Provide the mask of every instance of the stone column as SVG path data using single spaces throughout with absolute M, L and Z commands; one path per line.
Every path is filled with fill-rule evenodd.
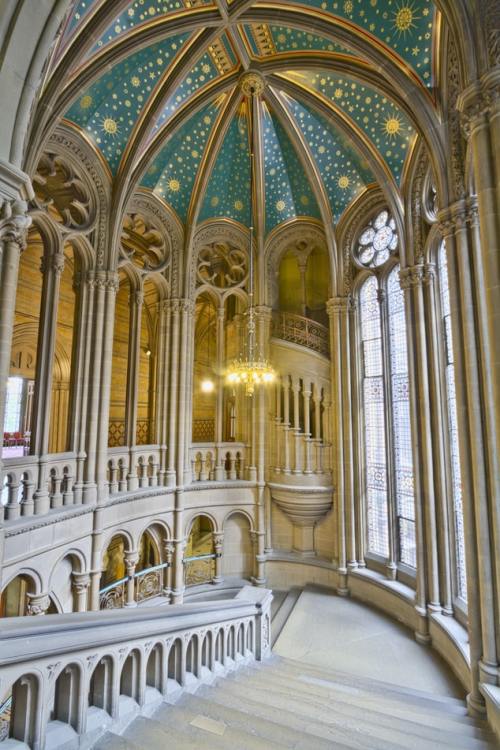
M 224 452 L 221 443 L 223 442 L 224 414 L 224 378 L 222 372 L 224 360 L 225 340 L 224 322 L 225 318 L 225 310 L 223 306 L 217 309 L 216 347 L 217 351 L 216 397 L 216 410 L 215 431 L 216 453 L 215 481 L 220 481 L 224 479 Z
M 83 612 L 87 611 L 88 595 L 90 584 L 90 575 L 87 573 L 72 573 L 72 588 L 74 600 L 74 612 Z
M 125 607 L 133 607 L 137 606 L 135 599 L 135 581 L 134 576 L 139 557 L 137 550 L 125 551 L 124 560 L 128 579 L 126 583 L 126 598 Z
M 104 272 L 103 278 L 100 284 L 103 288 L 104 300 L 102 355 L 99 367 L 100 379 L 98 418 L 96 440 L 96 481 L 98 497 L 98 502 L 103 502 L 107 499 L 109 492 L 107 476 L 109 433 L 109 419 L 114 329 L 116 295 L 119 288 L 118 274 L 112 271 Z
M 223 557 L 223 550 L 224 532 L 212 532 L 215 556 L 215 571 L 213 581 L 214 584 L 222 583 L 223 579 L 222 571 Z
M 39 458 L 37 489 L 34 494 L 34 507 L 35 515 L 46 513 L 51 505 L 47 485 L 47 454 L 49 450 L 49 441 L 53 366 L 55 350 L 60 283 L 65 261 L 62 238 L 54 235 L 50 240 L 52 246 L 45 246 L 46 238 L 44 238 L 44 254 L 41 265 L 41 271 L 43 275 L 42 294 L 40 317 L 40 334 L 38 339 L 35 386 L 32 421 L 33 425 L 32 438 L 32 449 Z
M 174 553 L 174 546 L 171 541 L 166 541 L 164 544 L 164 562 L 166 563 L 167 567 L 164 568 L 164 572 L 163 595 L 167 597 L 170 600 L 172 588 L 172 564 Z
M 284 457 L 282 469 L 283 474 L 290 474 L 291 471 L 290 466 L 290 432 L 291 428 L 290 421 L 290 379 L 288 375 L 285 375 L 282 380 L 283 385 L 284 413 L 283 419 L 284 441 Z
M 29 616 L 36 616 L 45 615 L 50 606 L 50 598 L 48 593 L 44 592 L 39 594 L 27 594 L 28 601 L 26 614 Z
M 170 346 L 170 333 L 171 315 L 170 304 L 168 300 L 161 300 L 158 305 L 158 316 L 159 314 L 156 360 L 157 369 L 156 384 L 156 440 L 160 447 L 159 486 L 164 486 L 167 482 L 168 423 L 168 404 L 170 373 L 169 368 Z
M 281 398 L 282 388 L 281 381 L 279 378 L 276 383 L 275 392 L 275 401 L 276 405 L 274 421 L 275 425 L 275 438 L 274 455 L 275 459 L 274 464 L 274 473 L 280 473 L 282 465 L 281 446 L 281 438 L 283 427 L 281 413 Z
M 129 301 L 129 340 L 126 396 L 125 439 L 129 451 L 128 490 L 137 490 L 138 482 L 135 445 L 136 441 L 138 399 L 138 388 L 140 357 L 142 312 L 144 301 L 144 295 L 142 290 L 131 290 Z
M 413 469 L 415 488 L 416 564 L 416 598 L 415 607 L 419 618 L 416 637 L 420 642 L 429 643 L 427 612 L 440 612 L 439 565 L 437 542 L 438 538 L 436 508 L 436 483 L 435 468 L 438 454 L 433 443 L 431 372 L 440 364 L 430 362 L 427 342 L 426 321 L 429 316 L 424 295 L 424 285 L 434 283 L 434 267 L 430 264 L 418 264 L 400 270 L 400 284 L 405 296 L 405 316 L 407 325 L 408 367 L 413 455 Z
M 335 452 L 333 457 L 334 481 L 337 515 L 337 569 L 339 577 L 338 594 L 343 595 L 348 595 L 347 576 L 347 549 L 346 532 L 347 510 L 349 504 L 349 474 L 346 470 L 349 459 L 349 435 L 345 437 L 344 430 L 347 420 L 344 415 L 346 400 L 344 394 L 345 374 L 350 366 L 349 358 L 345 356 L 346 349 L 349 345 L 349 341 L 344 342 L 347 313 L 351 303 L 349 297 L 334 297 L 327 301 L 327 311 L 329 319 L 331 362 L 331 378 L 333 417 L 332 424 Z
M 167 473 L 166 477 L 167 481 L 167 486 L 175 486 L 176 482 L 176 467 L 175 463 L 176 457 L 176 423 L 178 412 L 178 381 L 179 375 L 178 368 L 179 354 L 178 350 L 179 342 L 179 319 L 180 307 L 179 300 L 175 299 L 170 303 L 171 317 L 170 327 L 171 335 L 170 373 L 168 435 Z
M 304 474 L 312 474 L 311 459 L 311 436 L 310 413 L 310 406 L 312 391 L 310 388 L 305 386 L 302 392 L 303 399 L 304 419 L 304 435 L 305 457 Z
M 299 403 L 301 386 L 299 378 L 292 378 L 293 408 L 293 422 L 294 444 L 294 468 L 292 472 L 294 474 L 302 474 L 301 438 L 300 419 L 300 412 Z
M 489 393 L 485 393 L 483 375 L 489 364 L 488 360 L 481 357 L 480 338 L 477 328 L 484 300 L 479 299 L 484 292 L 483 287 L 476 288 L 474 284 L 477 274 L 469 227 L 470 221 L 476 221 L 465 202 L 461 201 L 439 214 L 441 232 L 445 238 L 449 278 L 450 308 L 453 337 L 458 430 L 461 468 L 462 492 L 467 569 L 468 613 L 468 626 L 471 667 L 471 691 L 468 696 L 469 710 L 484 713 L 484 702 L 478 684 L 497 680 L 498 662 L 496 639 L 498 623 L 492 603 L 495 597 L 494 550 L 491 545 L 491 530 L 496 514 L 491 515 L 490 501 L 495 502 L 488 479 L 488 451 L 485 415 L 493 406 Z

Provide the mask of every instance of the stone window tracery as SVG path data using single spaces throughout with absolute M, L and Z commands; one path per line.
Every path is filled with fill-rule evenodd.
M 362 426 L 363 452 L 363 479 L 366 504 L 368 553 L 398 564 L 414 569 L 416 564 L 414 481 L 409 394 L 409 382 L 404 294 L 400 285 L 399 264 L 391 266 L 388 262 L 398 247 L 396 225 L 388 210 L 380 212 L 360 234 L 354 254 L 357 262 L 373 271 L 380 270 L 382 275 L 371 273 L 361 286 L 359 292 L 359 322 L 360 328 L 363 419 Z
M 362 266 L 366 268 L 377 268 L 383 265 L 398 248 L 398 236 L 396 232 L 396 223 L 387 210 L 383 210 L 368 224 L 359 236 L 357 249 L 355 253 L 355 260 Z

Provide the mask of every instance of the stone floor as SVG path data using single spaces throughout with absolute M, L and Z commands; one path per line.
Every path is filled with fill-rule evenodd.
M 434 651 L 417 643 L 409 630 L 382 613 L 366 605 L 348 598 L 343 598 L 313 587 L 305 587 L 274 646 L 274 652 L 281 656 L 326 669 L 336 670 L 353 675 L 370 678 L 431 693 L 464 698 L 464 692 L 445 664 Z

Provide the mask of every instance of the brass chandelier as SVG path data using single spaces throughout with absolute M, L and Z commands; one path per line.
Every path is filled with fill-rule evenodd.
M 249 103 L 250 143 L 250 211 L 249 244 L 249 284 L 247 322 L 247 334 L 246 351 L 240 353 L 239 357 L 230 363 L 226 375 L 226 382 L 231 386 L 244 385 L 246 396 L 252 396 L 257 386 L 270 384 L 276 379 L 276 373 L 269 362 L 258 349 L 256 342 L 256 328 L 254 298 L 253 240 L 254 232 L 253 222 L 254 216 L 253 198 L 254 192 L 254 167 L 253 136 L 252 131 L 254 98 L 262 93 L 264 84 L 259 75 L 252 73 L 247 73 L 242 79 L 241 88 Z

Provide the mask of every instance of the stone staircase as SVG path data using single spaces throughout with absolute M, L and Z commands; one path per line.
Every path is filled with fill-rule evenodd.
M 363 677 L 357 677 L 312 666 L 293 660 L 273 656 L 265 662 L 244 666 L 209 685 L 200 685 L 194 694 L 182 694 L 174 705 L 162 704 L 150 718 L 136 718 L 120 736 L 108 733 L 94 746 L 95 750 L 189 750 L 271 750 L 281 748 L 300 750 L 332 749 L 339 750 L 458 750 L 462 748 L 484 750 L 498 747 L 493 734 L 486 725 L 469 717 L 463 701 L 457 698 L 405 688 Z

